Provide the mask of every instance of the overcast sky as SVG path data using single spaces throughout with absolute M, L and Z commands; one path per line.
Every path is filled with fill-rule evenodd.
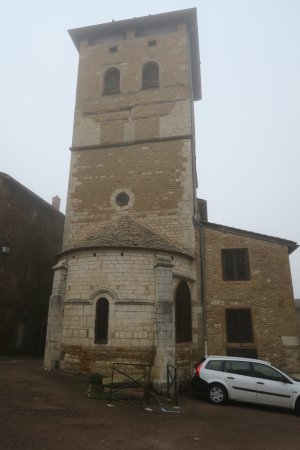
M 63 211 L 66 199 L 75 96 L 78 54 L 67 32 L 68 29 L 197 6 L 198 17 L 203 99 L 196 104 L 197 159 L 199 189 L 198 196 L 207 199 L 210 221 L 300 242 L 300 172 L 300 0 L 170 0 L 146 2 L 130 0 L 122 2 L 63 0 L 3 0 L 1 6 L 0 27 L 1 47 L 0 171 L 7 173 L 49 202 L 56 193 L 61 197 Z M 300 298 L 300 248 L 290 257 L 295 296 Z

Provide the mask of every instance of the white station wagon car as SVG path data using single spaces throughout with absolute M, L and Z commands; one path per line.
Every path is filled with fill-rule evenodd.
M 300 381 L 286 374 L 265 361 L 254 359 L 234 357 L 218 356 L 208 356 L 195 365 L 192 381 L 192 388 L 204 392 L 208 397 L 209 401 L 215 404 L 223 404 L 229 399 L 239 401 L 263 404 L 295 409 L 300 414 Z

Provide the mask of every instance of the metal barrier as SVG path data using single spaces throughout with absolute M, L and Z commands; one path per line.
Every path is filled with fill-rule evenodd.
M 141 364 L 113 363 L 112 370 L 112 378 L 110 388 L 110 404 L 112 400 L 113 394 L 129 388 L 142 388 L 144 395 L 144 399 L 146 399 L 147 405 L 149 405 L 150 397 L 150 385 L 151 369 L 151 365 Z M 124 366 L 128 368 L 130 367 L 136 369 L 140 367 L 143 371 L 142 375 L 137 375 L 135 376 L 124 371 L 126 369 L 120 370 Z M 124 376 L 126 381 L 122 382 L 114 382 L 114 376 L 116 373 L 120 374 Z
M 167 397 L 169 401 L 171 398 L 171 390 L 174 386 L 174 393 L 173 391 L 175 406 L 178 406 L 178 398 L 177 379 L 177 371 L 176 367 L 173 366 L 168 364 L 167 367 Z

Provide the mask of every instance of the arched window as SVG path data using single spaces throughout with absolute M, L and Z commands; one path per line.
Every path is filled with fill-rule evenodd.
M 142 88 L 150 88 L 159 86 L 159 67 L 157 63 L 153 62 L 149 62 L 144 65 L 142 73 Z
M 187 342 L 191 342 L 192 338 L 192 332 L 191 309 L 191 297 L 189 288 L 186 282 L 182 281 L 177 288 L 175 298 L 175 314 L 176 336 L 176 343 Z
M 104 94 L 108 94 L 120 92 L 120 74 L 119 70 L 115 68 L 111 68 L 106 71 L 104 78 L 104 87 L 103 92 Z
M 105 298 L 100 298 L 97 302 L 96 306 L 95 329 L 95 343 L 100 344 L 107 344 L 108 340 L 108 332 L 109 310 L 109 303 L 107 299 Z

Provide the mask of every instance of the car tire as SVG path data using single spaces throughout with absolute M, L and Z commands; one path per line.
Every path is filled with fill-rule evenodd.
M 300 397 L 296 400 L 295 407 L 295 411 L 297 415 L 300 415 Z
M 224 404 L 227 402 L 228 398 L 228 394 L 226 389 L 223 385 L 215 383 L 209 385 L 207 394 L 208 396 L 208 400 L 212 403 L 218 405 Z

